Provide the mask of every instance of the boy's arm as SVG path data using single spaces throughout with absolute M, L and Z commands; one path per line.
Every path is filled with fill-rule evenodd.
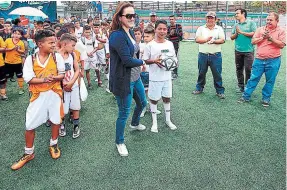
M 58 74 L 57 76 L 53 76 L 53 79 L 56 81 L 62 81 L 64 79 L 65 73 L 65 65 L 64 60 L 62 56 L 60 54 L 56 53 L 56 58 L 57 66 Z
M 25 53 L 25 47 L 24 42 L 19 45 L 21 46 L 16 46 L 19 48 L 16 48 L 16 51 L 21 54 Z

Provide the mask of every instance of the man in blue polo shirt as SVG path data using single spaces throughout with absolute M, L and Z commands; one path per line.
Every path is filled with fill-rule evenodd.
M 251 42 L 253 36 L 256 30 L 256 26 L 255 22 L 246 19 L 247 15 L 247 11 L 241 8 L 236 10 L 235 17 L 239 22 L 237 23 L 233 26 L 231 39 L 234 40 L 235 38 L 235 58 L 236 70 L 238 82 L 238 86 L 237 93 L 241 93 L 244 92 L 244 87 L 250 77 L 252 65 L 254 58 L 254 47 Z M 245 81 L 244 78 L 244 68 L 245 70 Z

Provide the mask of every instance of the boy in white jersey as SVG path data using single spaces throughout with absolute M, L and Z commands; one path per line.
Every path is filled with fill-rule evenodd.
M 74 23 L 75 29 L 75 34 L 78 40 L 79 39 L 82 37 L 83 33 L 83 27 L 80 26 L 80 21 L 76 20 Z
M 95 38 L 98 44 L 106 44 L 107 41 L 106 36 L 101 30 L 100 32 L 100 23 L 94 23 L 93 26 L 93 38 Z M 99 50 L 96 53 L 98 61 L 100 65 L 105 66 L 106 64 L 105 54 L 105 50 L 104 48 Z M 96 70 L 95 76 L 97 77 L 96 81 L 98 82 L 98 86 L 100 87 L 102 86 L 102 82 L 100 78 L 100 71 L 98 70 Z
M 157 20 L 155 26 L 155 39 L 147 44 L 143 54 L 143 59 L 149 67 L 149 83 L 148 96 L 150 100 L 150 108 L 151 108 L 153 124 L 150 131 L 157 133 L 158 131 L 156 109 L 157 111 L 157 102 L 162 98 L 164 106 L 167 126 L 172 130 L 178 129 L 171 121 L 170 118 L 170 100 L 172 96 L 172 88 L 171 71 L 167 71 L 161 64 L 161 58 L 160 58 L 163 54 L 167 53 L 175 55 L 175 51 L 172 42 L 165 39 L 167 34 L 167 22 L 164 20 Z
M 140 59 L 142 59 L 144 50 L 147 44 L 154 39 L 154 28 L 150 26 L 149 26 L 144 29 L 144 43 L 141 43 L 139 44 L 140 48 Z M 149 78 L 149 67 L 148 65 L 144 65 L 142 66 L 141 79 L 144 85 L 145 89 L 146 96 L 148 96 L 148 92 Z M 146 113 L 147 107 L 145 107 L 140 117 L 144 117 L 145 113 Z M 158 110 L 155 112 L 158 114 L 162 113 Z
M 86 72 L 86 75 L 88 83 L 88 88 L 90 89 L 92 88 L 90 74 L 90 69 L 95 69 L 96 73 L 98 69 L 97 64 L 98 61 L 96 53 L 98 49 L 98 45 L 97 40 L 93 39 L 91 32 L 92 32 L 90 26 L 85 26 L 84 29 L 84 35 L 85 36 L 81 37 L 81 40 L 86 47 L 87 54 L 88 58 L 86 59 L 84 64 L 84 68 Z
M 76 54 L 74 52 L 77 41 L 76 37 L 73 36 L 69 34 L 63 34 L 60 39 L 59 43 L 60 47 L 59 52 L 62 56 L 64 58 L 65 66 L 65 76 L 63 80 L 64 96 L 64 113 L 65 115 L 69 113 L 69 110 L 71 110 L 73 117 L 73 122 L 74 126 L 73 133 L 73 138 L 77 138 L 78 137 L 80 133 L 79 124 L 79 111 L 81 107 L 80 104 L 79 85 L 77 79 L 78 81 L 79 71 L 79 66 L 76 58 Z M 63 118 L 63 123 L 60 128 L 59 132 L 62 137 L 66 135 L 66 127 Z

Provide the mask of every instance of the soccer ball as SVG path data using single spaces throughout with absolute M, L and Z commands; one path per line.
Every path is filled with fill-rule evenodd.
M 164 66 L 162 67 L 166 69 L 166 71 L 171 71 L 178 67 L 178 61 L 176 55 L 172 54 L 174 55 L 170 54 L 165 54 L 160 58 L 162 58 L 161 65 Z

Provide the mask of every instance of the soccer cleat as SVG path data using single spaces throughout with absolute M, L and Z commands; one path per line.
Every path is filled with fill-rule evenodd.
M 33 160 L 35 156 L 34 153 L 32 154 L 24 154 L 19 160 L 14 163 L 11 167 L 12 170 L 17 170 L 24 166 L 25 164 L 31 160 Z
M 79 137 L 80 133 L 80 129 L 78 125 L 76 126 L 74 126 L 73 132 L 73 136 L 72 136 L 74 139 L 78 137 Z
M 1 100 L 7 101 L 8 99 L 9 98 L 5 95 L 0 95 L 1 96 Z
M 137 130 L 142 131 L 146 129 L 146 127 L 144 125 L 140 124 L 138 126 L 134 126 L 130 125 L 130 128 L 133 130 Z
M 192 92 L 192 94 L 197 95 L 203 93 L 203 91 L 196 90 Z
M 66 136 L 66 129 L 65 125 L 62 124 L 59 129 L 59 136 L 63 137 Z
M 225 95 L 222 93 L 218 93 L 216 94 L 219 98 L 220 99 L 225 99 Z
M 151 132 L 158 133 L 158 126 L 156 125 L 152 125 L 151 130 Z
M 20 89 L 18 94 L 20 95 L 24 94 L 24 90 L 22 89 Z
M 125 145 L 126 144 L 116 144 L 117 149 L 120 155 L 121 156 L 126 157 L 124 156 L 128 156 L 128 151 Z
M 169 122 L 166 122 L 166 125 L 172 130 L 176 130 L 177 128 L 171 121 L 167 121 Z
M 11 83 L 12 82 L 16 82 L 17 81 L 13 78 L 10 78 Z
M 60 157 L 61 153 L 61 152 L 57 144 L 56 145 L 50 146 L 49 149 L 50 154 L 53 159 L 58 159 Z
M 263 100 L 262 102 L 262 106 L 265 107 L 269 107 L 270 106 L 270 102 L 266 101 Z
M 247 100 L 242 97 L 236 102 L 240 103 L 244 103 L 247 102 L 248 104 L 249 100 Z

